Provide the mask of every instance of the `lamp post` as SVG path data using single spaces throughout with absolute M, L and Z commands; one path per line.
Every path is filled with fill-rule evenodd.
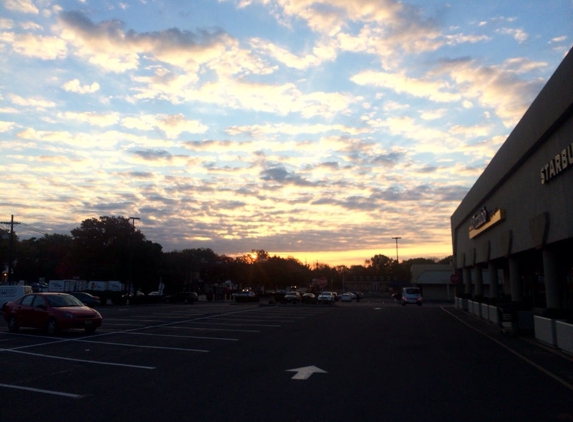
M 396 258 L 397 263 L 399 262 L 398 255 L 398 240 L 402 238 L 400 237 L 392 237 L 392 239 L 394 239 L 396 243 L 396 252 L 397 260 Z
M 130 243 L 130 252 L 129 271 L 128 290 L 127 295 L 128 293 L 128 298 L 127 300 L 129 304 L 129 295 L 131 294 L 132 284 L 132 273 L 133 251 L 133 247 L 135 231 L 135 220 L 140 220 L 140 218 L 138 217 L 129 217 L 128 219 L 132 221 L 133 232 L 131 236 Z

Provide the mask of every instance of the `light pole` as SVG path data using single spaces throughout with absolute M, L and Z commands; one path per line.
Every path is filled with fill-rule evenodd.
M 132 221 L 133 232 L 131 236 L 130 243 L 130 254 L 129 269 L 128 292 L 127 291 L 128 297 L 128 304 L 129 302 L 129 295 L 131 294 L 132 282 L 132 273 L 133 251 L 133 247 L 135 231 L 135 220 L 140 220 L 140 218 L 138 217 L 129 217 L 128 219 Z
M 396 252 L 397 260 L 396 258 L 397 263 L 399 263 L 398 254 L 398 240 L 402 238 L 400 237 L 392 237 L 392 239 L 394 239 L 396 243 Z

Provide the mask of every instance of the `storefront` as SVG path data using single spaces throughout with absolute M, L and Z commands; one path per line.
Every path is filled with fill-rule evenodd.
M 458 295 L 517 302 L 539 309 L 573 309 L 573 54 L 571 50 L 451 217 L 454 264 L 461 281 L 457 288 Z M 489 277 L 489 287 L 484 289 L 484 273 Z

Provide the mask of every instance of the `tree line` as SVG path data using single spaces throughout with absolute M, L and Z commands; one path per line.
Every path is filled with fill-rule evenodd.
M 55 279 L 78 279 L 92 281 L 102 281 L 117 280 L 145 293 L 157 290 L 160 282 L 164 283 L 166 294 L 184 290 L 202 290 L 208 285 L 221 284 L 228 280 L 240 288 L 250 287 L 268 290 L 281 289 L 294 285 L 302 287 L 310 285 L 313 279 L 325 278 L 335 286 L 342 286 L 343 280 L 410 281 L 410 267 L 414 264 L 449 264 L 451 257 L 442 259 L 416 258 L 399 262 L 384 255 L 375 255 L 361 265 L 331 267 L 322 263 L 306 264 L 292 257 L 285 258 L 274 256 L 263 250 L 257 250 L 234 257 L 219 255 L 209 248 L 194 248 L 164 252 L 161 245 L 151 241 L 125 217 L 104 216 L 85 220 L 69 234 L 47 234 L 39 238 L 34 237 L 22 240 L 15 236 L 11 242 L 4 235 L 0 240 L 0 259 L 3 283 L 23 280 L 30 283 Z M 12 257 L 12 265 L 8 266 L 8 257 Z M 13 273 L 6 274 L 9 266 Z

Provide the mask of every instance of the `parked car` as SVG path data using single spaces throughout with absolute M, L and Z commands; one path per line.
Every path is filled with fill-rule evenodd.
M 291 291 L 287 293 L 286 293 L 283 299 L 284 303 L 301 303 L 301 296 L 299 292 L 295 291 Z
M 317 297 L 314 293 L 308 292 L 303 294 L 301 299 L 302 303 L 308 303 L 313 304 L 317 303 Z
M 191 304 L 198 301 L 198 296 L 196 292 L 179 292 L 174 294 L 165 296 L 163 300 L 167 303 L 182 303 Z
M 91 307 L 98 306 L 102 303 L 99 297 L 85 292 L 71 292 L 70 294 L 78 299 L 85 305 Z
M 334 295 L 329 291 L 323 291 L 318 295 L 317 299 L 317 303 L 322 304 L 330 304 L 334 303 Z
M 7 303 L 4 308 L 3 317 L 7 324 L 10 332 L 16 332 L 22 327 L 44 329 L 50 334 L 54 334 L 61 330 L 83 329 L 88 333 L 93 333 L 101 325 L 103 320 L 101 314 L 96 310 L 86 306 L 78 299 L 68 293 L 41 292 L 26 295 L 15 301 Z
M 238 302 L 256 302 L 260 300 L 259 296 L 253 291 L 249 289 L 243 289 L 242 291 L 234 293 L 232 296 L 233 296 L 235 301 Z
M 407 287 L 402 289 L 402 305 L 404 306 L 407 304 L 417 304 L 418 306 L 422 306 L 422 298 L 420 289 L 416 287 Z
M 353 298 L 353 295 L 349 293 L 343 293 L 340 298 L 342 302 L 352 302 Z

